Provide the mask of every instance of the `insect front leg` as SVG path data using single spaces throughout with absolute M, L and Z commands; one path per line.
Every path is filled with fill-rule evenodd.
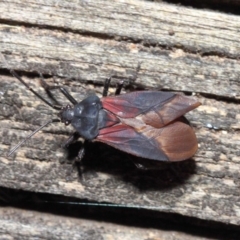
M 75 132 L 62 144 L 62 148 L 66 148 L 67 147 L 72 143 L 76 141 L 80 136 L 78 132 L 77 131 Z
M 85 152 L 85 146 L 86 142 L 85 144 L 86 140 L 85 142 L 84 140 L 83 145 L 80 149 L 78 153 L 78 155 L 76 161 L 81 163 L 82 160 L 84 156 Z
M 73 133 L 62 145 L 63 149 L 64 148 L 68 147 L 71 143 L 75 142 L 80 136 L 80 135 L 77 131 Z M 80 163 L 85 153 L 86 141 L 85 139 L 83 143 L 83 144 L 80 149 L 76 158 L 74 161 L 75 164 L 77 162 Z
M 60 86 L 52 86 L 47 84 L 43 77 L 41 73 L 40 74 L 42 87 L 48 92 L 52 90 L 59 89 L 64 96 L 73 104 L 74 104 L 74 105 L 78 103 L 73 97 L 64 87 Z
M 81 175 L 82 175 L 83 170 L 82 161 L 83 158 L 85 153 L 86 142 L 85 139 L 77 155 L 73 160 L 71 169 L 70 170 L 68 175 L 70 176 L 74 170 L 76 168 L 80 176 Z M 70 144 L 75 142 L 80 136 L 80 135 L 76 130 L 62 145 L 62 147 L 67 148 Z
M 84 173 L 84 167 L 82 163 L 82 159 L 83 159 L 85 153 L 85 149 L 87 141 L 85 139 L 83 143 L 83 144 L 80 149 L 77 156 L 74 161 L 73 166 L 74 168 L 74 165 L 77 169 L 80 176 L 81 178 L 82 176 L 83 171 Z

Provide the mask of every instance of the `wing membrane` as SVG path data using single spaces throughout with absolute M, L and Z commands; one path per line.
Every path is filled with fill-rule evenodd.
M 122 124 L 100 130 L 99 134 L 96 139 L 97 141 L 103 142 L 114 147 L 118 149 L 132 154 L 141 157 L 155 160 L 166 161 L 179 161 L 187 159 L 193 156 L 197 149 L 197 142 L 195 134 L 193 130 L 183 119 L 178 119 L 162 128 L 156 129 L 150 126 L 141 127 L 141 131 L 135 131 L 132 127 Z
M 189 111 L 199 106 L 200 104 L 197 100 L 180 95 L 174 94 L 169 92 L 151 91 L 138 91 L 122 95 L 111 97 L 106 97 L 101 99 L 104 108 L 121 118 L 132 118 L 137 117 L 139 118 L 148 125 L 158 128 L 162 127 L 180 117 Z

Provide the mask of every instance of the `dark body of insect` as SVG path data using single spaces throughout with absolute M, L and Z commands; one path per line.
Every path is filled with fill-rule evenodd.
M 168 161 L 177 161 L 187 159 L 194 155 L 197 149 L 197 140 L 194 132 L 187 121 L 182 115 L 200 105 L 195 99 L 167 92 L 149 91 L 138 91 L 117 96 L 100 98 L 95 95 L 89 97 L 72 107 L 65 108 L 60 113 L 61 121 L 70 123 L 81 136 L 86 139 L 103 142 L 116 148 L 140 157 L 157 160 Z
M 10 155 L 25 141 L 49 123 L 61 121 L 67 125 L 71 124 L 75 130 L 74 135 L 68 139 L 67 144 L 79 137 L 83 138 L 90 141 L 97 141 L 102 142 L 125 152 L 144 158 L 163 161 L 180 161 L 192 157 L 197 150 L 198 146 L 197 140 L 194 131 L 187 120 L 183 115 L 192 110 L 200 105 L 198 101 L 192 98 L 168 92 L 154 91 L 138 91 L 116 96 L 106 96 L 110 82 L 109 78 L 105 84 L 102 99 L 95 95 L 91 95 L 78 103 L 63 87 L 58 87 L 62 92 L 73 104 L 60 109 L 59 115 L 59 119 L 54 119 L 45 124 L 35 131 L 13 149 L 10 151 Z M 49 105 L 58 110 L 60 108 L 54 106 L 49 102 L 41 97 L 32 89 L 12 70 L 12 74 L 20 80 L 31 91 Z M 85 149 L 81 149 L 80 159 L 83 155 Z M 48 86 L 44 83 L 50 91 L 52 86 Z M 121 87 L 117 92 L 121 92 Z

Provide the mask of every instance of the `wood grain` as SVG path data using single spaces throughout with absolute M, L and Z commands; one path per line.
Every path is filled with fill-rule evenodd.
M 71 3 L 64 1 L 25 1 L 0 1 L 0 49 L 6 60 L 7 64 L 0 58 L 1 73 L 0 78 L 0 119 L 1 123 L 0 152 L 1 186 L 39 192 L 55 193 L 100 202 L 105 202 L 149 208 L 156 211 L 171 212 L 203 219 L 239 225 L 240 145 L 240 69 L 239 54 L 240 46 L 239 37 L 240 17 L 226 14 L 187 8 L 161 3 L 153 3 L 135 0 L 129 1 L 71 1 Z M 130 157 L 107 146 L 94 143 L 89 148 L 84 162 L 86 169 L 80 179 L 76 170 L 71 173 L 71 164 L 59 164 L 72 156 L 69 151 L 60 148 L 61 144 L 73 130 L 60 124 L 49 126 L 30 140 L 11 158 L 6 157 L 7 151 L 21 139 L 38 126 L 54 116 L 54 111 L 42 103 L 5 70 L 11 68 L 18 70 L 22 73 L 25 80 L 42 94 L 46 94 L 40 86 L 38 72 L 45 74 L 46 81 L 50 84 L 62 84 L 79 100 L 88 94 L 89 89 L 99 92 L 105 78 L 114 75 L 132 80 L 137 76 L 136 82 L 145 86 L 186 93 L 198 98 L 203 105 L 187 115 L 196 131 L 199 142 L 199 151 L 192 160 L 174 164 L 163 164 L 155 171 L 140 171 L 134 168 Z M 56 91 L 56 96 L 64 105 L 67 101 Z M 59 77 L 54 81 L 53 76 Z M 140 68 L 137 73 L 138 64 Z
M 141 239 L 151 239 L 174 240 L 194 240 L 192 239 L 202 240 L 207 239 L 199 236 L 193 236 L 188 233 L 183 233 L 180 231 L 171 231 L 173 232 L 153 229 L 147 229 L 131 226 L 120 226 L 117 224 L 104 222 L 100 222 L 87 219 L 83 220 L 75 218 L 54 215 L 52 214 L 40 213 L 36 211 L 28 211 L 20 209 L 11 208 L 0 208 L 0 223 L 1 239 L 8 239 L 13 237 L 17 239 L 48 239 L 59 240 L 57 239 L 66 240 L 71 239 L 75 240 L 82 239 L 105 239 L 103 240 L 114 239 L 118 240 L 125 239 L 130 239 L 134 240 Z M 11 222 L 17 224 L 8 224 Z

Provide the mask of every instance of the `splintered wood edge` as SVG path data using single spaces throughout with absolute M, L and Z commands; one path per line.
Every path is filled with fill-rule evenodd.
M 128 238 L 133 240 L 150 239 L 160 239 L 164 240 L 187 239 L 191 240 L 196 239 L 202 239 L 202 237 L 194 236 L 191 234 L 183 233 L 179 231 L 173 231 L 153 229 L 144 229 L 139 227 L 127 226 L 116 224 L 85 219 L 81 219 L 59 216 L 40 212 L 23 210 L 9 207 L 0 208 L 0 224 L 1 238 L 11 238 L 34 239 L 38 238 L 45 239 L 56 239 L 56 234 L 58 239 L 111 239 L 120 240 Z

